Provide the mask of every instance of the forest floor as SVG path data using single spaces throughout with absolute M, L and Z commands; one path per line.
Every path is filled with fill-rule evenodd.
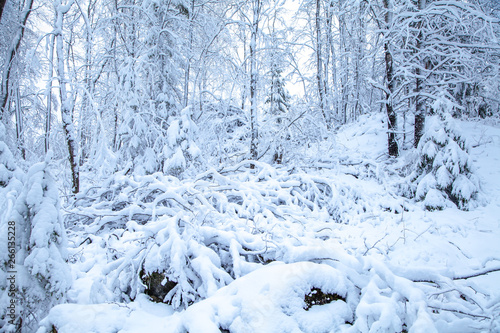
M 82 204 L 66 208 L 73 284 L 66 304 L 56 306 L 42 322 L 39 332 L 46 332 L 55 327 L 59 333 L 70 332 L 405 332 L 500 332 L 500 168 L 500 124 L 483 121 L 460 122 L 462 132 L 471 145 L 470 154 L 481 182 L 482 205 L 468 212 L 449 207 L 440 211 L 426 211 L 420 203 L 397 194 L 402 181 L 400 174 L 412 158 L 409 152 L 397 159 L 387 159 L 385 126 L 381 115 L 374 115 L 346 127 L 327 141 L 307 148 L 295 164 L 276 167 L 261 163 L 254 169 L 239 166 L 204 173 L 195 179 L 179 180 L 162 176 L 129 179 L 122 174 L 96 190 L 89 183 L 86 192 L 95 195 L 92 200 L 81 197 Z M 169 304 L 156 303 L 143 293 L 145 287 L 136 275 L 164 268 L 180 286 Z M 147 187 L 151 198 L 139 195 Z M 316 303 L 310 301 L 315 292 L 319 295 Z M 72 216 L 86 216 L 85 220 L 73 220 Z M 113 188 L 112 199 L 105 191 Z M 166 200 L 172 204 L 159 205 Z

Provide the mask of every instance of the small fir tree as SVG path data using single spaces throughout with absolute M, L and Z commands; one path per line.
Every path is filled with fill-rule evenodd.
M 417 160 L 416 167 L 411 176 L 414 194 L 417 200 L 423 201 L 426 208 L 430 210 L 441 209 L 447 206 L 447 202 L 452 201 L 459 209 L 466 210 L 474 208 L 478 202 L 480 186 L 478 178 L 474 173 L 474 168 L 468 153 L 468 145 L 466 141 L 460 134 L 451 115 L 452 103 L 448 100 L 441 98 L 434 103 L 433 108 L 438 114 L 427 117 L 424 133 L 417 148 Z
M 180 112 L 180 116 L 173 116 L 168 128 L 166 138 L 167 142 L 163 149 L 163 155 L 164 159 L 163 172 L 178 177 L 180 177 L 183 172 L 188 169 L 196 166 L 200 164 L 201 152 L 196 143 L 195 142 L 195 136 L 198 130 L 196 125 L 191 118 L 191 107 L 186 107 Z
M 285 87 L 285 82 L 282 76 L 282 71 L 276 60 L 271 63 L 271 78 L 270 93 L 266 99 L 265 103 L 269 105 L 269 113 L 271 116 L 271 133 L 282 133 L 283 120 L 289 108 L 289 95 Z M 273 142 L 274 150 L 273 161 L 280 164 L 282 163 L 283 155 L 283 147 L 282 143 L 285 138 L 282 134 L 277 136 L 273 135 L 274 139 L 274 144 Z

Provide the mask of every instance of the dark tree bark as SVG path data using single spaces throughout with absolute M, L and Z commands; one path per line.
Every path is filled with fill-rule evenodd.
M 425 98 L 421 94 L 424 88 L 424 77 L 420 65 L 419 63 L 415 71 L 416 77 L 416 85 L 415 89 L 416 97 L 416 101 L 414 121 L 414 147 L 417 148 L 424 131 L 424 126 L 426 113 L 425 104 Z M 420 30 L 417 38 L 416 47 L 416 51 L 419 52 L 422 50 L 422 47 L 424 36 L 422 29 L 422 21 L 418 25 Z M 423 10 L 426 6 L 425 0 L 418 0 L 418 4 L 419 10 Z
M 415 90 L 416 94 L 416 103 L 414 121 L 414 147 L 417 148 L 423 133 L 425 118 L 425 101 L 424 97 L 419 94 L 423 89 L 424 82 L 421 76 L 421 69 L 417 67 L 416 72 L 417 77 Z
M 50 139 L 52 108 L 52 91 L 53 69 L 54 47 L 55 39 L 53 34 L 50 39 L 49 53 L 48 58 L 49 56 L 49 67 L 48 72 L 49 74 L 47 86 L 47 94 L 46 96 L 47 104 L 44 141 L 45 152 L 46 154 L 49 150 L 50 143 L 49 139 Z
M 396 138 L 397 120 L 396 113 L 393 107 L 392 100 L 392 96 L 394 92 L 393 64 L 393 60 L 388 39 L 386 35 L 386 41 L 384 42 L 385 62 L 385 67 L 387 84 L 386 97 L 386 109 L 388 124 L 388 154 L 393 157 L 397 157 L 399 153 Z M 386 11 L 385 18 L 386 28 L 389 29 L 392 22 L 390 21 L 392 20 L 389 5 L 389 0 L 384 0 L 384 7 Z
M 3 11 L 3 9 L 6 3 L 6 0 L 0 0 L 0 22 L 1 22 Z
M 77 156 L 78 148 L 76 140 L 76 135 L 73 122 L 73 106 L 71 101 L 68 97 L 66 86 L 66 81 L 64 65 L 63 40 L 62 31 L 64 15 L 69 11 L 70 6 L 63 6 L 59 1 L 59 5 L 55 5 L 57 14 L 55 25 L 56 31 L 55 36 L 56 44 L 57 66 L 56 66 L 59 83 L 59 91 L 61 106 L 61 118 L 67 146 L 68 150 L 68 159 L 70 166 L 72 178 L 72 192 L 75 194 L 79 192 L 79 168 Z

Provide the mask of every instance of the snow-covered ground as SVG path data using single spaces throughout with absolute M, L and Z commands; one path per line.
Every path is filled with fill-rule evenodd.
M 250 170 L 245 162 L 230 169 L 208 171 L 196 178 L 182 181 L 161 175 L 130 178 L 119 175 L 99 188 L 89 188 L 82 200 L 67 210 L 73 284 L 68 294 L 68 303 L 56 306 L 42 322 L 39 333 L 48 332 L 55 327 L 59 333 L 82 332 L 299 332 L 500 332 L 500 149 L 500 124 L 483 122 L 461 122 L 462 133 L 471 143 L 470 153 L 481 181 L 481 205 L 470 212 L 451 207 L 438 211 L 425 211 L 422 203 L 399 196 L 400 172 L 411 156 L 402 156 L 396 161 L 387 159 L 385 127 L 381 115 L 373 115 L 345 128 L 324 146 L 312 147 L 323 154 L 308 162 L 306 157 L 293 166 L 276 168 L 263 163 Z M 168 296 L 172 304 L 155 303 L 143 292 L 145 287 L 137 276 L 163 268 L 178 284 Z M 333 296 L 333 301 L 307 306 L 307 297 L 314 289 Z

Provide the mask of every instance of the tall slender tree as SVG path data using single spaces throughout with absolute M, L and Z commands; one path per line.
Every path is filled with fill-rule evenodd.
M 54 25 L 54 29 L 53 33 L 55 37 L 56 46 L 57 64 L 56 68 L 59 85 L 59 93 L 61 113 L 61 117 L 68 153 L 68 159 L 71 171 L 72 187 L 72 192 L 75 194 L 79 192 L 80 184 L 80 177 L 78 159 L 78 147 L 73 114 L 73 98 L 70 97 L 67 88 L 67 79 L 64 61 L 65 57 L 63 35 L 63 30 L 64 16 L 69 12 L 74 2 L 71 0 L 64 5 L 61 0 L 55 0 L 53 4 L 55 13 Z
M 386 98 L 385 103 L 387 116 L 388 144 L 388 152 L 389 156 L 396 157 L 399 153 L 398 144 L 396 139 L 397 123 L 397 118 L 394 106 L 395 79 L 394 76 L 394 67 L 392 49 L 394 46 L 391 44 L 390 33 L 393 21 L 393 9 L 391 5 L 391 0 L 383 0 L 384 16 L 385 29 L 384 42 L 385 75 L 386 85 L 385 96 Z
M 259 32 L 259 28 L 262 0 L 252 0 L 252 13 L 251 36 L 249 49 L 250 67 L 250 126 L 251 132 L 250 151 L 250 155 L 252 159 L 256 160 L 258 156 L 258 122 L 257 115 L 258 111 L 257 82 L 258 77 L 257 60 L 257 40 Z

